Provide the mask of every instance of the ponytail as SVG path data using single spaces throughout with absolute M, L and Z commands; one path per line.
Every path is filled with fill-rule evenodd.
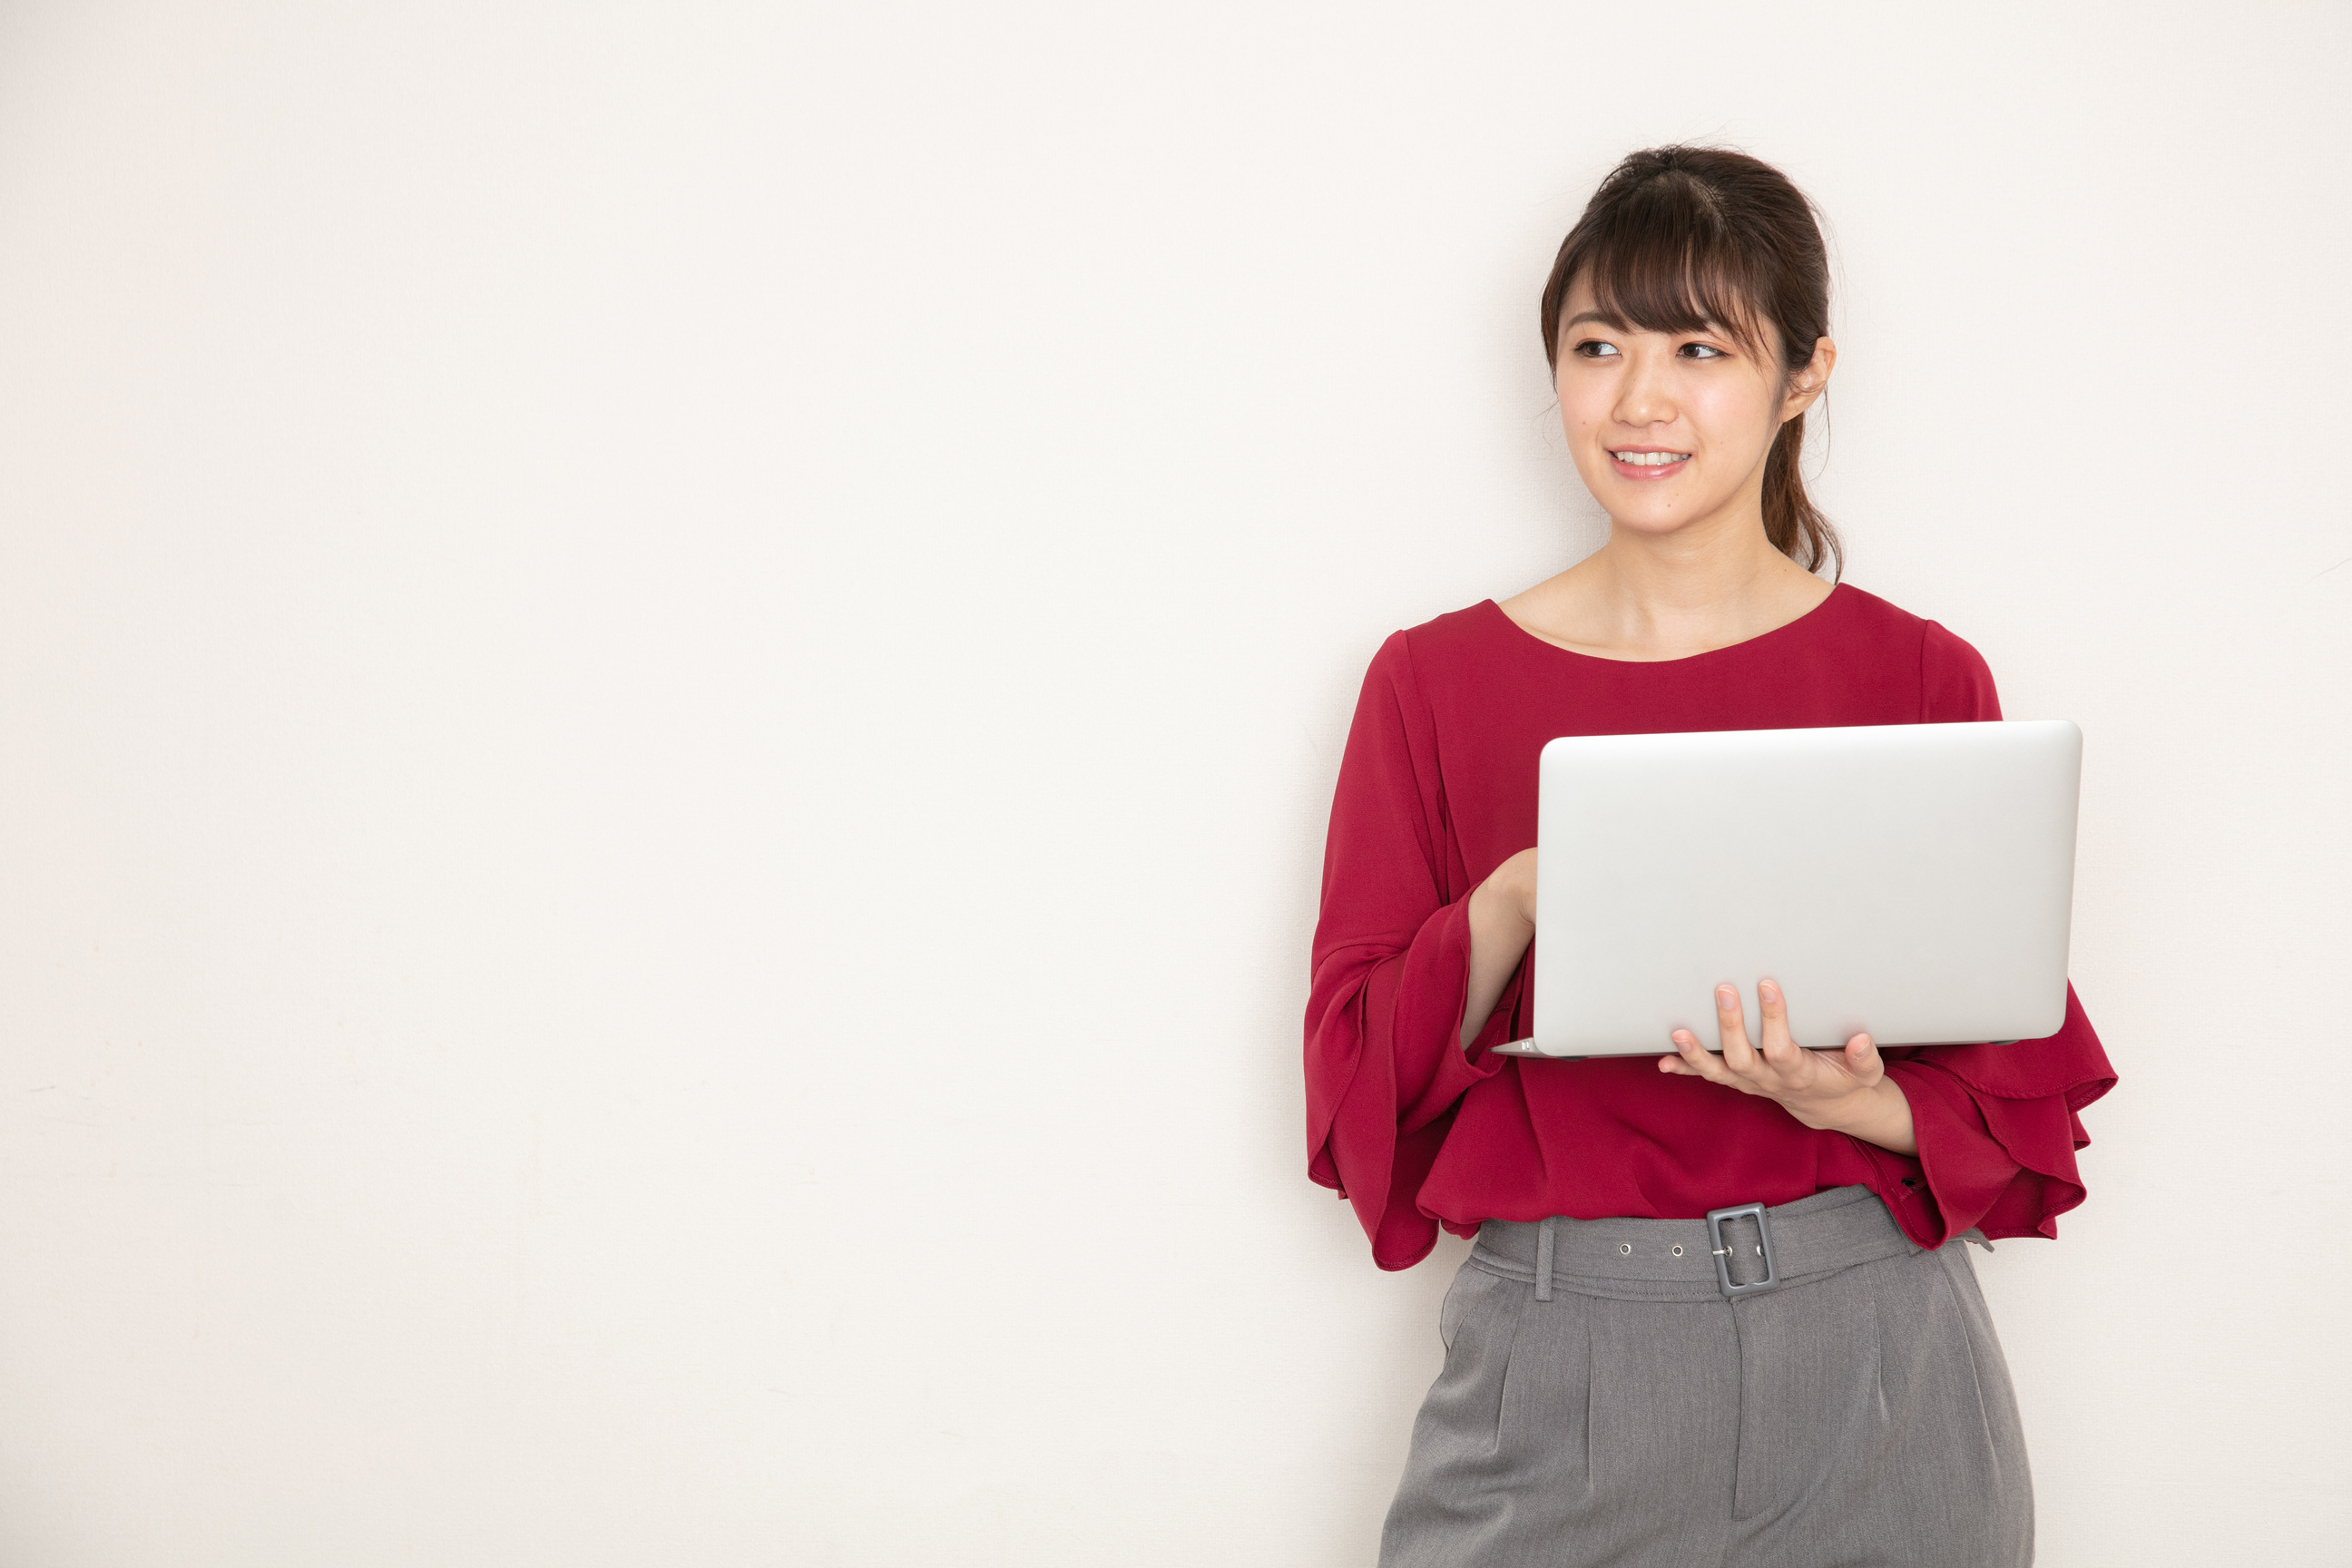
M 1805 415 L 1801 413 L 1782 424 L 1767 459 L 1761 498 L 1764 530 L 1770 544 L 1811 573 L 1830 565 L 1833 584 L 1843 575 L 1843 550 L 1836 530 L 1806 493 L 1801 471 Z

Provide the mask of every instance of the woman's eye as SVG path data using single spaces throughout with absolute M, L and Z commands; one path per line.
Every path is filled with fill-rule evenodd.
M 1578 343 L 1573 352 L 1583 357 L 1593 359 L 1618 356 L 1618 351 L 1614 345 L 1596 340 L 1587 340 Z
M 1683 344 L 1680 353 L 1690 357 L 1700 359 L 1724 357 L 1722 351 L 1707 344 L 1694 342 Z

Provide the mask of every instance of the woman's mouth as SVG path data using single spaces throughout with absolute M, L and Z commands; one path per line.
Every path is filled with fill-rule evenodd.
M 1615 470 L 1621 478 L 1636 480 L 1654 480 L 1670 477 L 1691 457 L 1690 453 L 1661 450 L 1612 449 L 1609 454 Z

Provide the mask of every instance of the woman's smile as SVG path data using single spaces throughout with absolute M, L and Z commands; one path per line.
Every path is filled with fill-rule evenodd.
M 1608 449 L 1612 467 L 1620 478 L 1636 481 L 1654 481 L 1675 477 L 1681 465 L 1689 460 L 1692 453 L 1655 447 L 1622 447 Z

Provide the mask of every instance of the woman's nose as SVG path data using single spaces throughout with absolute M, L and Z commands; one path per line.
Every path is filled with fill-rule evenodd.
M 1634 426 L 1673 422 L 1678 416 L 1663 368 L 1639 358 L 1627 367 L 1628 373 L 1620 384 L 1619 396 L 1612 413 L 1618 423 Z

